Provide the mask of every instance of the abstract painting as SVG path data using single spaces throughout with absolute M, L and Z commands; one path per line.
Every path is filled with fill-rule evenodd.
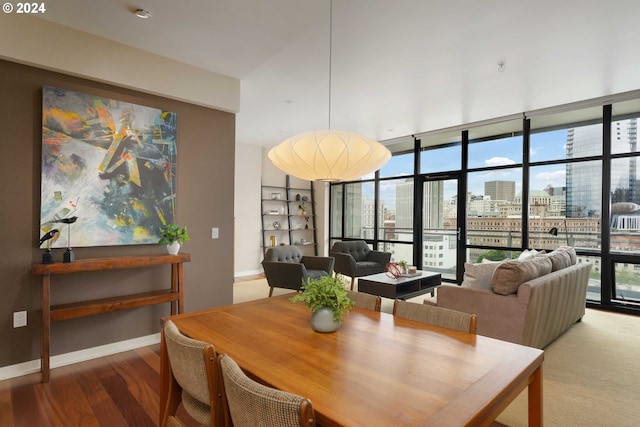
M 159 229 L 174 219 L 176 196 L 176 164 L 177 156 L 176 133 L 177 113 L 53 87 L 45 86 L 43 92 L 41 200 L 41 237 L 53 230 L 59 230 L 52 239 L 43 242 L 42 247 L 77 247 L 145 244 L 157 243 L 160 238 Z

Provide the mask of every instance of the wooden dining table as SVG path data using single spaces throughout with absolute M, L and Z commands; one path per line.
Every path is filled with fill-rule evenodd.
M 465 332 L 456 331 L 396 317 L 390 314 L 354 308 L 345 318 L 338 332 L 326 334 L 314 332 L 310 324 L 310 313 L 302 303 L 291 303 L 289 294 L 163 318 L 171 319 L 182 333 L 192 338 L 212 343 L 218 353 L 225 353 L 232 357 L 248 375 L 263 384 L 303 396 L 311 400 L 318 424 L 324 426 L 488 426 L 528 386 L 529 426 L 542 426 L 542 367 L 544 351 Z M 160 408 L 164 408 L 166 392 L 170 378 L 166 349 L 163 344 L 161 360 L 161 396 Z

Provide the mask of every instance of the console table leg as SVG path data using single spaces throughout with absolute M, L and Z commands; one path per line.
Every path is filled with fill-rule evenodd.
M 43 275 L 42 278 L 41 301 L 41 342 L 40 346 L 41 362 L 42 382 L 49 382 L 50 342 L 50 275 Z
M 184 267 L 183 263 L 179 263 L 177 267 L 177 290 L 179 293 L 178 309 L 178 313 L 184 313 Z

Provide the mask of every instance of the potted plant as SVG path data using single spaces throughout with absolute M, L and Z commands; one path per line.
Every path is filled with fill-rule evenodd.
M 298 207 L 301 215 L 306 215 L 306 206 L 304 201 L 301 202 Z
M 313 329 L 317 332 L 335 332 L 341 325 L 343 314 L 348 313 L 355 303 L 350 300 L 346 291 L 343 286 L 342 282 L 336 277 L 328 276 L 323 276 L 317 279 L 310 279 L 301 286 L 302 292 L 291 298 L 291 302 L 304 302 L 307 308 L 311 309 L 312 313 L 311 321 Z
M 400 260 L 398 263 L 399 266 L 401 270 L 401 274 L 406 274 L 407 272 L 407 262 L 403 260 Z
M 181 244 L 185 242 L 190 240 L 186 227 L 180 227 L 172 222 L 166 225 L 165 227 L 160 229 L 161 238 L 157 244 L 165 244 L 169 253 L 170 254 L 174 255 L 178 253 L 180 249 Z

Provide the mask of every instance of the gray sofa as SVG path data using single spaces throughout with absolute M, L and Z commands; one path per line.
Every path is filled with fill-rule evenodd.
M 465 286 L 443 285 L 437 289 L 437 306 L 452 309 L 477 315 L 477 334 L 542 349 L 584 316 L 585 312 L 587 286 L 592 265 L 587 263 L 576 263 L 576 254 L 573 248 L 565 247 L 544 255 L 539 255 L 531 259 L 522 261 L 512 260 L 485 266 L 465 264 Z M 486 271 L 482 273 L 475 271 L 482 268 Z M 490 276 L 490 286 L 485 282 Z M 425 303 L 433 303 L 425 299 Z

